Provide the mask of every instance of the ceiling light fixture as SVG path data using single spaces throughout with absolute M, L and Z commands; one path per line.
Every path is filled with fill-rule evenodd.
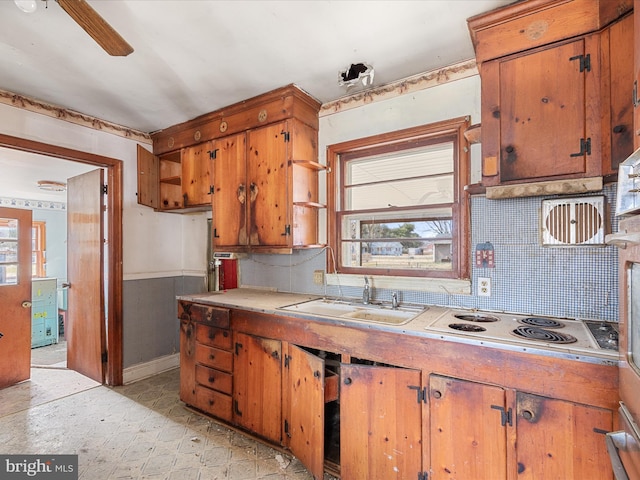
M 21 10 L 26 13 L 32 13 L 36 11 L 37 7 L 37 0 L 14 0 L 15 5 Z
M 46 180 L 42 180 L 37 182 L 38 188 L 46 191 L 61 192 L 66 191 L 67 187 L 66 183 L 54 181 Z

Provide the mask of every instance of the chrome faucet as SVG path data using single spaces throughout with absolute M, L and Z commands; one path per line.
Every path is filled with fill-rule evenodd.
M 363 289 L 362 300 L 365 305 L 369 304 L 370 300 L 370 286 L 367 277 L 364 277 L 365 284 Z
M 391 303 L 392 309 L 397 309 L 399 305 L 398 296 L 397 292 L 393 291 L 391 295 Z

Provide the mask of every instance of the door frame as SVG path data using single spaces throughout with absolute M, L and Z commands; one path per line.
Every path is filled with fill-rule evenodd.
M 107 253 L 108 257 L 105 284 L 107 288 L 106 304 L 107 310 L 106 329 L 108 354 L 105 377 L 106 383 L 113 386 L 122 385 L 123 381 L 123 353 L 122 349 L 123 319 L 123 234 L 122 230 L 123 204 L 123 162 L 117 159 L 36 141 L 8 135 L 0 134 L 0 147 L 38 154 L 60 159 L 73 161 L 107 169 L 107 182 L 109 190 L 107 197 Z

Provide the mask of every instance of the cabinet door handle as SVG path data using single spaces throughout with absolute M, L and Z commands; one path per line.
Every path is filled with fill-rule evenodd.
M 250 185 L 250 201 L 253 202 L 254 202 L 257 197 L 258 193 L 258 186 L 254 183 L 252 182 Z
M 238 187 L 237 192 L 237 197 L 240 203 L 244 205 L 246 198 L 246 189 L 244 184 L 240 184 Z

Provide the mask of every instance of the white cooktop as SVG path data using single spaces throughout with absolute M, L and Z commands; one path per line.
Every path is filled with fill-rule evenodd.
M 522 350 L 539 349 L 559 352 L 581 354 L 595 354 L 613 357 L 617 357 L 617 351 L 600 348 L 587 327 L 582 321 L 530 315 L 517 315 L 501 313 L 468 311 L 452 309 L 448 311 L 424 328 L 430 331 L 441 332 L 449 336 L 475 340 L 475 343 L 493 342 L 515 346 Z M 525 338 L 512 333 L 520 327 L 536 338 Z M 539 326 L 522 323 L 526 319 L 531 319 L 534 324 L 543 323 Z M 559 337 L 562 343 L 553 343 L 553 339 Z M 548 327 L 547 323 L 553 324 Z

